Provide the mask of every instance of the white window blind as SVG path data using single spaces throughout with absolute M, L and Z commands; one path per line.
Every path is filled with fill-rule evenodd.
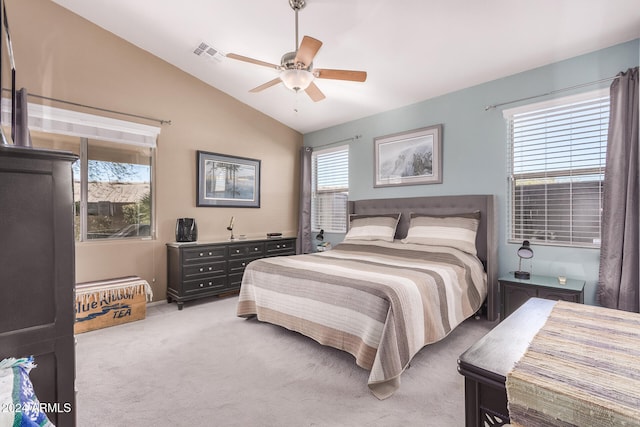
M 508 124 L 510 163 L 510 200 L 509 231 L 510 241 L 519 242 L 527 240 L 540 244 L 571 246 L 600 247 L 600 225 L 602 206 L 602 186 L 604 178 L 609 112 L 609 96 L 598 92 L 579 99 L 569 98 L 554 101 L 552 105 L 537 105 L 504 112 Z
M 28 126 L 31 131 L 39 131 L 49 133 L 80 137 L 146 147 L 155 148 L 157 138 L 160 133 L 160 127 L 152 126 L 105 117 L 37 104 L 28 103 Z M 10 124 L 11 99 L 2 98 L 2 121 Z
M 346 233 L 348 190 L 348 168 L 349 164 L 348 145 L 314 152 L 312 156 L 312 171 L 313 175 L 312 186 L 312 229 L 316 231 L 322 229 L 327 232 Z

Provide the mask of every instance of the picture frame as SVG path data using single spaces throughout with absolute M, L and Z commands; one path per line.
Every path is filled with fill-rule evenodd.
M 260 173 L 261 161 L 253 159 L 202 151 L 197 151 L 196 201 L 197 207 L 247 207 L 260 208 Z
M 374 187 L 386 187 L 411 185 L 434 184 L 442 183 L 442 123 L 409 131 L 374 138 Z

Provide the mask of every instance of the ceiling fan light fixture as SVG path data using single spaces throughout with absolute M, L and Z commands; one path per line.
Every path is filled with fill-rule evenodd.
M 291 69 L 287 70 L 283 70 L 280 75 L 280 78 L 284 84 L 287 88 L 296 92 L 307 89 L 315 77 L 312 73 L 306 70 L 298 69 Z

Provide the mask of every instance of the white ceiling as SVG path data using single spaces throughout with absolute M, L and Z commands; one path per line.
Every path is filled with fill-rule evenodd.
M 318 79 L 315 83 L 328 98 L 314 104 L 305 93 L 293 93 L 280 84 L 253 95 L 249 90 L 278 76 L 276 70 L 223 57 L 219 60 L 197 56 L 192 51 L 204 41 L 223 53 L 235 53 L 277 64 L 284 53 L 295 50 L 295 15 L 287 0 L 52 0 L 55 2 L 303 134 L 403 106 L 640 37 L 640 0 L 309 0 L 299 14 L 299 33 L 321 40 L 324 44 L 314 60 L 314 67 L 362 70 L 369 72 L 365 83 Z

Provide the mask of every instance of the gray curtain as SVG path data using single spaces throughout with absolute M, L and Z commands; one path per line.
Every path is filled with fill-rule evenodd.
M 639 249 L 640 233 L 639 221 L 640 201 L 639 179 L 640 167 L 638 152 L 639 146 L 638 67 L 619 74 L 611 85 L 610 94 L 611 104 L 603 198 L 602 233 L 599 278 L 597 293 L 599 303 L 604 306 L 634 312 L 640 312 L 640 253 Z
M 313 245 L 311 229 L 311 204 L 312 156 L 313 151 L 311 147 L 302 147 L 300 153 L 300 190 L 299 213 L 299 223 L 297 241 L 297 253 L 309 253 L 313 252 Z

